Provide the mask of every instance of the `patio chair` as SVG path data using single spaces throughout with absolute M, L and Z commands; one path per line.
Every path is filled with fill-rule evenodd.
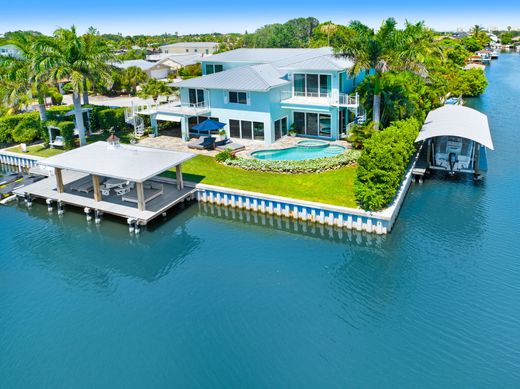
M 230 150 L 231 153 L 236 153 L 240 151 L 245 150 L 245 146 L 235 142 L 231 141 L 230 142 L 216 147 L 216 150 L 221 151 Z
M 188 143 L 188 148 L 202 150 L 206 149 L 207 150 L 214 149 L 215 147 L 215 138 L 211 136 L 203 136 L 199 138 L 191 140 Z

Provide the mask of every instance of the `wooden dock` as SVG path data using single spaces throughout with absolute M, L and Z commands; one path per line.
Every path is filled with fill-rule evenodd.
M 151 200 L 146 203 L 146 210 L 139 210 L 136 203 L 123 201 L 120 196 L 112 195 L 102 197 L 101 201 L 96 201 L 93 197 L 92 193 L 84 193 L 71 190 L 71 184 L 90 175 L 73 171 L 64 171 L 63 176 L 64 192 L 60 194 L 57 190 L 56 178 L 52 176 L 15 190 L 13 193 L 18 196 L 23 197 L 41 198 L 49 202 L 53 202 L 70 205 L 121 217 L 129 220 L 133 220 L 141 225 L 145 225 L 150 221 L 165 212 L 172 207 L 177 204 L 192 196 L 196 190 L 194 186 L 187 185 L 178 191 L 176 181 L 171 179 L 160 177 L 155 177 L 152 181 L 159 182 L 163 185 L 163 194 Z

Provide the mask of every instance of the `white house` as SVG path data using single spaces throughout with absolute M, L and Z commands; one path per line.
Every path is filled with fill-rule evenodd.
M 2 56 L 6 56 L 19 57 L 21 53 L 17 46 L 10 44 L 6 44 L 8 45 L 4 45 L 0 46 L 0 55 Z
M 334 54 L 332 48 L 311 49 L 239 49 L 202 58 L 203 76 L 182 81 L 173 85 L 180 88 L 180 102 L 176 105 L 170 104 L 146 107 L 134 107 L 134 114 L 150 115 L 152 127 L 157 128 L 157 120 L 181 122 L 181 137 L 187 140 L 194 125 L 209 117 L 226 124 L 225 130 L 230 137 L 252 140 L 270 144 L 285 136 L 291 128 L 301 137 L 335 140 L 347 134 L 351 122 L 364 122 L 364 115 L 360 107 L 359 98 L 353 91 L 366 75 L 365 70 L 353 77 L 348 71 L 353 63 Z
M 156 62 L 152 62 L 144 60 L 128 60 L 117 63 L 113 63 L 113 67 L 114 66 L 121 69 L 126 69 L 132 67 L 137 67 L 144 71 L 149 77 L 156 79 L 166 79 L 171 70 L 169 66 Z
M 189 53 L 194 54 L 209 55 L 214 53 L 218 48 L 219 43 L 215 42 L 179 42 L 174 44 L 164 45 L 160 47 L 161 53 L 166 54 L 187 54 Z

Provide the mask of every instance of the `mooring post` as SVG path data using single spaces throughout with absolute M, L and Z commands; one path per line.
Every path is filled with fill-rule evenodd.
M 91 209 L 87 207 L 84 208 L 84 214 L 85 212 L 87 222 L 90 222 L 92 218 L 91 214 L 89 213 L 91 213 Z

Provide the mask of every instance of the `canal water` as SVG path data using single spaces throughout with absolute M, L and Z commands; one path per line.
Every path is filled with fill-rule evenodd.
M 87 224 L 82 213 L 68 209 L 64 216 L 48 213 L 45 205 L 36 204 L 28 211 L 23 204 L 0 207 L 0 388 L 287 388 L 520 387 L 520 145 L 518 138 L 520 119 L 520 55 L 508 54 L 493 62 L 487 71 L 491 84 L 484 95 L 467 103 L 488 114 L 496 150 L 489 153 L 489 176 L 478 185 L 465 178 L 448 179 L 438 176 L 412 186 L 393 232 L 385 237 L 341 231 L 197 204 L 181 209 L 164 222 L 152 226 L 138 237 L 130 237 L 126 225 L 106 218 L 101 225 Z

